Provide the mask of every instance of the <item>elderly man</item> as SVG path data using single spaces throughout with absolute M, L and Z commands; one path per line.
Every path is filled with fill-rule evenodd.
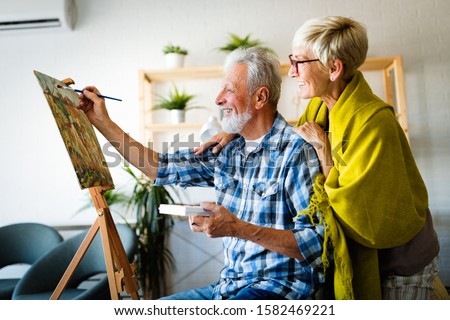
M 281 80 L 278 60 L 265 50 L 254 48 L 236 49 L 227 57 L 223 85 L 216 99 L 216 103 L 224 113 L 223 128 L 226 132 L 240 134 L 217 154 L 210 149 L 197 156 L 192 150 L 179 151 L 172 154 L 160 154 L 148 148 L 130 148 L 138 143 L 129 137 L 109 117 L 103 100 L 95 94 L 100 92 L 94 87 L 87 87 L 80 96 L 81 100 L 80 106 L 93 124 L 129 162 L 137 167 L 158 185 L 177 184 L 184 187 L 194 186 L 215 187 L 217 203 L 203 203 L 202 207 L 211 213 L 209 217 L 197 216 L 189 218 L 192 231 L 205 233 L 210 237 L 222 237 L 224 246 L 224 266 L 217 282 L 205 287 L 175 294 L 163 299 L 310 299 L 324 281 L 322 262 L 324 229 L 319 216 L 296 215 L 308 206 L 314 178 L 319 174 L 320 167 L 314 149 L 296 134 L 277 111 L 281 87 Z M 139 150 L 145 150 L 144 154 L 139 154 Z

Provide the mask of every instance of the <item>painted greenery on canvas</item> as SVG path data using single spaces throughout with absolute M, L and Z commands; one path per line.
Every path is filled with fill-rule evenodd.
M 83 111 L 75 108 L 79 102 L 78 94 L 74 90 L 62 89 L 67 86 L 62 82 L 38 71 L 33 71 L 37 78 L 52 112 L 76 173 L 81 189 L 102 186 L 112 190 L 114 186 L 111 175 L 93 128 Z

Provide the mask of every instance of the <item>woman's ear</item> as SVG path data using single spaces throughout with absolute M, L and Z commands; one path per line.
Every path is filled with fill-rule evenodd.
M 338 59 L 338 58 L 333 61 L 329 70 L 329 74 L 330 78 L 331 81 L 335 81 L 338 78 L 343 76 L 344 72 L 344 64 L 341 59 Z

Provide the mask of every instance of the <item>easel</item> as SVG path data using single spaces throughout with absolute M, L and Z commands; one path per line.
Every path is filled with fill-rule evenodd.
M 98 230 L 100 230 L 110 291 L 111 299 L 118 300 L 123 289 L 131 296 L 133 300 L 139 300 L 138 290 L 139 286 L 135 272 L 136 267 L 135 263 L 130 264 L 122 243 L 105 198 L 104 193 L 110 187 L 92 187 L 88 189 L 98 215 L 97 219 L 95 220 L 59 282 L 50 299 L 55 300 L 59 299 L 84 255 L 97 234 Z M 62 81 L 67 85 L 74 84 L 73 80 L 69 78 Z

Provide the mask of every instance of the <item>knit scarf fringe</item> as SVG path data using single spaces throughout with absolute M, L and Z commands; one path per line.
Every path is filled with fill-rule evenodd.
M 348 251 L 344 234 L 339 224 L 336 220 L 332 209 L 329 203 L 329 199 L 324 187 L 325 179 L 324 175 L 320 173 L 315 179 L 313 187 L 313 194 L 310 199 L 310 203 L 308 207 L 297 214 L 294 220 L 298 219 L 301 215 L 307 215 L 313 225 L 318 225 L 323 224 L 325 228 L 324 237 L 322 260 L 325 276 L 330 264 L 327 253 L 330 245 L 333 246 L 334 261 L 335 265 L 334 276 L 334 290 L 336 299 L 354 299 L 354 295 L 352 285 L 352 275 L 353 275 L 350 257 Z M 319 220 L 316 219 L 318 211 L 322 213 Z

